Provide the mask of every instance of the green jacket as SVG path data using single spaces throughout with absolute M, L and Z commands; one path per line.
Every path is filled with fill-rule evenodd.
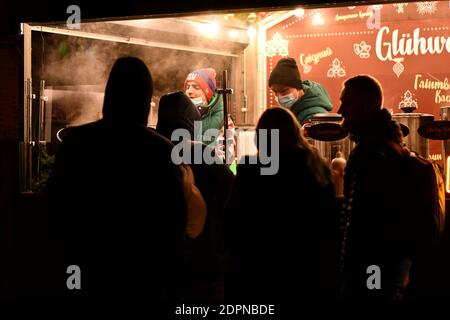
M 208 144 L 216 140 L 211 137 L 207 136 L 205 138 L 204 133 L 209 129 L 215 129 L 219 130 L 223 127 L 224 123 L 224 109 L 222 96 L 216 92 L 212 98 L 208 106 L 209 111 L 203 115 L 201 119 L 202 123 L 202 142 Z
M 331 111 L 332 107 L 332 103 L 330 99 L 328 94 L 323 87 L 323 86 L 318 83 L 309 80 L 305 80 L 301 83 L 303 84 L 304 95 L 292 105 L 291 110 L 296 116 L 300 124 L 303 125 L 307 121 L 311 119 L 315 114 L 320 113 L 325 113 Z

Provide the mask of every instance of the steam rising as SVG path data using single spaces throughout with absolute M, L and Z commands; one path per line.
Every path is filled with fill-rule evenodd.
M 47 88 L 52 88 L 53 118 L 71 125 L 76 125 L 94 121 L 100 118 L 103 104 L 104 91 L 111 67 L 117 58 L 124 56 L 135 56 L 141 58 L 147 65 L 152 75 L 154 87 L 153 94 L 153 101 L 157 104 L 161 95 L 174 91 L 183 90 L 184 81 L 188 73 L 198 68 L 211 67 L 216 68 L 218 86 L 221 79 L 221 70 L 226 69 L 230 70 L 232 63 L 231 57 L 178 50 L 120 43 L 109 41 L 45 33 L 33 37 L 33 63 L 34 79 L 45 79 Z M 199 42 L 200 37 L 187 36 L 174 32 L 158 32 L 154 30 L 139 28 L 112 23 L 90 23 L 83 26 L 83 31 L 119 35 L 168 43 L 173 43 L 184 41 L 183 45 L 203 46 L 207 47 L 224 45 L 223 41 L 203 38 L 203 43 Z M 151 109 L 157 111 L 157 106 Z M 154 122 L 154 113 L 151 121 Z M 168 36 L 172 35 L 173 39 Z

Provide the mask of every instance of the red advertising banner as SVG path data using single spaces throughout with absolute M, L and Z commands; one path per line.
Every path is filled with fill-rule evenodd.
M 415 112 L 433 114 L 436 120 L 440 119 L 440 107 L 450 106 L 450 1 L 434 1 L 430 2 L 417 2 L 304 10 L 297 10 L 289 17 L 266 31 L 267 78 L 280 57 L 286 56 L 295 57 L 303 78 L 321 83 L 329 93 L 333 103 L 333 113 L 339 109 L 339 97 L 344 79 L 359 74 L 369 74 L 379 79 L 384 91 L 384 106 L 395 113 L 403 112 L 398 108 L 408 106 L 417 107 Z M 267 99 L 267 106 L 277 105 L 269 89 Z

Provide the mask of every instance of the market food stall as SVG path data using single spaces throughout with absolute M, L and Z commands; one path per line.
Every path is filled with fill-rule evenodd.
M 327 6 L 317 3 L 313 6 L 298 5 L 273 8 L 244 8 L 235 12 L 220 10 L 202 13 L 181 13 L 169 16 L 164 16 L 142 10 L 141 15 L 86 20 L 76 21 L 55 23 L 29 21 L 22 23 L 24 43 L 24 69 L 23 128 L 21 155 L 21 191 L 29 191 L 41 172 L 41 146 L 51 153 L 58 147 L 57 134 L 61 128 L 93 121 L 101 117 L 102 98 L 108 71 L 115 59 L 122 55 L 136 55 L 147 63 L 155 79 L 154 105 L 148 122 L 152 126 L 156 125 L 158 97 L 165 93 L 182 89 L 185 78 L 190 71 L 200 67 L 214 67 L 218 72 L 218 87 L 221 87 L 221 71 L 229 71 L 229 86 L 234 89 L 230 102 L 229 111 L 242 138 L 238 144 L 238 156 L 254 152 L 252 129 L 263 111 L 277 104 L 267 85 L 267 78 L 280 57 L 290 56 L 296 59 L 303 78 L 319 82 L 327 89 L 333 103 L 333 113 L 337 112 L 342 83 L 346 78 L 365 72 L 379 79 L 384 89 L 384 104 L 401 120 L 414 118 L 420 123 L 426 118 L 440 119 L 440 109 L 450 105 L 448 59 L 450 51 L 450 3 L 445 1 L 392 3 L 384 1 L 380 4 L 369 3 L 356 6 Z M 408 143 L 423 147 L 421 152 L 435 160 L 443 161 L 442 142 L 424 139 L 413 130 L 408 137 Z M 405 109 L 414 112 L 414 116 L 403 115 Z

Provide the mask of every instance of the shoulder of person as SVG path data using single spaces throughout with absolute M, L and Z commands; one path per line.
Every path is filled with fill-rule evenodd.
M 302 84 L 304 89 L 305 90 L 309 89 L 311 86 L 315 84 L 315 82 L 311 80 L 302 80 Z
M 98 121 L 90 122 L 85 124 L 79 125 L 71 126 L 67 128 L 69 134 L 70 133 L 75 133 L 77 134 L 95 130 L 100 129 L 103 125 L 103 121 L 99 120 Z
M 328 94 L 323 85 L 318 82 L 317 82 L 310 80 L 305 80 L 303 81 L 304 91 L 306 91 L 307 90 L 316 92 L 317 94 L 318 92 L 325 93 L 327 96 Z
M 217 97 L 216 96 L 211 100 L 210 107 L 213 112 L 217 112 L 222 111 L 224 106 L 223 105 L 223 95 L 221 94 L 216 93 Z
M 304 170 L 312 170 L 313 168 L 317 169 L 321 168 L 322 171 L 327 172 L 330 170 L 326 162 L 315 149 L 310 150 L 299 148 L 287 151 L 280 152 L 280 166 L 286 167 L 289 171 L 296 172 L 301 175 L 305 174 L 307 172 Z M 311 167 L 310 163 L 314 163 L 313 167 Z
M 323 86 L 319 83 L 312 80 L 303 80 L 302 83 L 304 91 L 318 89 L 324 90 Z
M 62 140 L 62 144 L 67 145 L 67 144 L 82 143 L 86 140 L 92 140 L 92 137 L 96 136 L 99 131 L 103 125 L 102 121 L 100 119 L 99 121 L 91 122 L 86 124 L 80 125 L 70 126 L 66 127 L 63 136 Z
M 391 166 L 393 162 L 401 162 L 408 154 L 406 153 L 404 148 L 397 143 L 393 142 L 381 141 L 363 141 L 357 145 L 352 153 L 352 158 L 359 160 L 362 165 L 372 166 L 372 165 L 377 167 L 384 166 Z
M 145 132 L 148 137 L 149 138 L 160 144 L 165 147 L 168 148 L 172 149 L 173 148 L 173 144 L 172 141 L 171 141 L 162 135 L 160 134 L 154 129 L 150 127 L 146 127 L 143 131 Z

